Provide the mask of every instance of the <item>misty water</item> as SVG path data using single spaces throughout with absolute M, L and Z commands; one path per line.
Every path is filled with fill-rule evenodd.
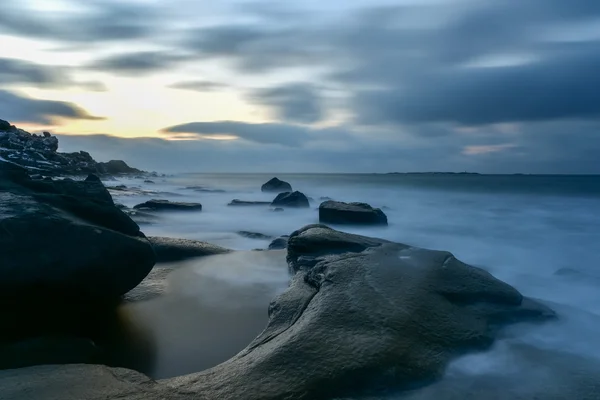
M 266 326 L 268 301 L 286 288 L 289 279 L 284 251 L 266 252 L 250 251 L 267 248 L 270 240 L 249 239 L 238 235 L 237 231 L 252 231 L 275 237 L 290 233 L 304 225 L 318 222 L 317 208 L 323 196 L 342 201 L 359 201 L 383 208 L 389 219 L 389 227 L 335 227 L 349 232 L 392 240 L 426 248 L 447 250 L 463 261 L 485 269 L 520 290 L 524 295 L 539 299 L 556 310 L 560 318 L 555 322 L 539 325 L 524 324 L 506 329 L 497 344 L 490 351 L 460 357 L 448 368 L 447 377 L 496 377 L 498 382 L 541 379 L 526 362 L 520 362 L 515 349 L 529 348 L 527 354 L 543 363 L 544 353 L 562 360 L 569 356 L 600 363 L 600 221 L 600 177 L 538 176 L 416 175 L 278 175 L 314 200 L 309 209 L 273 212 L 267 207 L 227 207 L 232 199 L 271 201 L 274 195 L 260 192 L 260 186 L 274 175 L 250 174 L 185 174 L 153 179 L 155 184 L 126 178 L 104 184 L 143 188 L 147 193 L 112 192 L 115 201 L 131 206 L 151 198 L 203 203 L 203 211 L 195 213 L 161 213 L 156 221 L 140 226 L 146 235 L 197 239 L 244 252 L 203 258 L 167 265 L 174 270 L 168 277 L 167 293 L 159 298 L 123 306 L 122 312 L 150 339 L 154 353 L 151 363 L 141 369 L 157 379 L 199 371 L 220 363 L 244 348 Z M 521 384 L 518 390 L 527 391 L 527 384 Z M 553 379 L 550 371 L 544 379 Z

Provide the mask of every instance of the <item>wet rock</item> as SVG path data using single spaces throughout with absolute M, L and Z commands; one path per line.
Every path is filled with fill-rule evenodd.
M 233 199 L 228 205 L 229 206 L 266 206 L 271 205 L 271 202 L 259 201 L 246 201 L 237 199 Z
M 268 240 L 272 239 L 272 236 L 263 234 L 261 233 L 246 231 L 238 231 L 237 234 L 243 237 L 249 238 L 251 239 Z
M 289 238 L 288 236 L 282 236 L 275 239 L 269 244 L 268 249 L 271 250 L 277 250 L 286 249 L 287 247 L 288 242 Z
M 153 246 L 156 254 L 157 262 L 164 262 L 184 260 L 190 258 L 206 256 L 231 252 L 231 250 L 204 242 L 195 240 L 164 237 L 148 237 L 148 239 Z

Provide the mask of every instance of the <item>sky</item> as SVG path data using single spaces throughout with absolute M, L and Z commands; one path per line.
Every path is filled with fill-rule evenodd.
M 139 168 L 168 172 L 364 172 L 464 171 L 487 173 L 600 173 L 600 0 L 306 0 L 302 2 L 231 0 L 86 0 L 3 0 L 0 16 L 0 117 L 30 132 L 49 131 L 60 136 L 60 151 L 88 150 L 97 160 L 122 159 Z

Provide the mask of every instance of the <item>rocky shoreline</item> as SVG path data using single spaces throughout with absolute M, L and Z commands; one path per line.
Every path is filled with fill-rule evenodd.
M 122 332 L 121 347 L 124 354 L 144 345 L 152 349 L 152 338 L 142 341 L 130 333 L 114 311 L 116 303 L 139 302 L 164 294 L 162 283 L 171 270 L 162 263 L 190 258 L 227 256 L 233 250 L 198 241 L 165 237 L 147 237 L 128 213 L 117 205 L 97 174 L 115 174 L 89 157 L 57 153 L 58 144 L 51 135 L 34 136 L 0 121 L 0 145 L 4 148 L 0 162 L 0 307 L 6 327 L 0 337 L 0 398 L 75 399 L 330 399 L 375 395 L 392 390 L 412 398 L 436 390 L 449 363 L 458 356 L 491 348 L 505 327 L 520 323 L 548 323 L 559 318 L 551 308 L 522 294 L 484 270 L 461 262 L 449 252 L 424 249 L 381 239 L 346 233 L 322 224 L 307 225 L 274 240 L 265 252 L 286 252 L 290 287 L 263 307 L 269 318 L 266 328 L 243 350 L 214 368 L 156 382 L 141 373 L 125 368 L 105 350 L 107 326 Z M 381 210 L 362 203 L 343 203 L 324 198 L 318 210 L 321 220 L 334 225 L 365 224 L 380 228 L 389 222 Z M 237 204 L 297 209 L 309 207 L 309 198 L 275 177 L 261 189 L 278 195 L 271 204 L 234 200 Z M 204 212 L 202 205 L 151 200 L 136 208 L 145 212 Z M 563 390 L 572 397 L 583 398 L 597 387 L 584 378 Z M 85 179 L 38 179 L 39 170 L 45 175 L 87 175 Z M 272 237 L 242 230 L 240 236 L 265 240 Z M 446 398 L 436 392 L 433 398 Z M 40 163 L 41 157 L 52 164 Z

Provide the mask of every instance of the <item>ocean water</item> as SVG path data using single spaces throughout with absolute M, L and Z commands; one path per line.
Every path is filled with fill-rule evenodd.
M 323 196 L 342 201 L 359 201 L 383 208 L 389 219 L 389 227 L 336 227 L 344 231 L 387 239 L 421 247 L 449 251 L 464 262 L 481 267 L 520 290 L 525 295 L 542 300 L 559 312 L 559 321 L 540 326 L 528 325 L 507 329 L 502 339 L 491 351 L 458 358 L 448 369 L 447 376 L 494 377 L 503 378 L 532 374 L 532 368 L 517 362 L 516 348 L 527 346 L 543 352 L 556 352 L 600 363 L 600 176 L 526 176 L 438 175 L 341 175 L 313 174 L 277 175 L 314 200 L 309 209 L 273 212 L 267 207 L 227 207 L 232 199 L 271 201 L 275 195 L 260 192 L 260 186 L 274 175 L 262 174 L 182 174 L 154 179 L 154 184 L 127 177 L 107 184 L 141 188 L 147 192 L 112 192 L 115 201 L 131 206 L 151 198 L 203 203 L 203 211 L 196 213 L 163 213 L 151 224 L 140 225 L 145 234 L 195 239 L 239 250 L 266 248 L 270 240 L 249 239 L 238 235 L 237 231 L 252 231 L 276 237 L 318 221 L 318 206 Z M 211 257 L 170 265 L 175 271 L 168 277 L 168 294 L 158 299 L 127 306 L 126 311 L 151 333 L 156 349 L 155 361 L 145 372 L 159 378 L 199 371 L 223 361 L 241 350 L 266 325 L 268 304 L 271 298 L 286 289 L 288 278 L 284 252 L 241 252 L 225 256 Z M 524 394 L 530 387 L 519 385 Z

